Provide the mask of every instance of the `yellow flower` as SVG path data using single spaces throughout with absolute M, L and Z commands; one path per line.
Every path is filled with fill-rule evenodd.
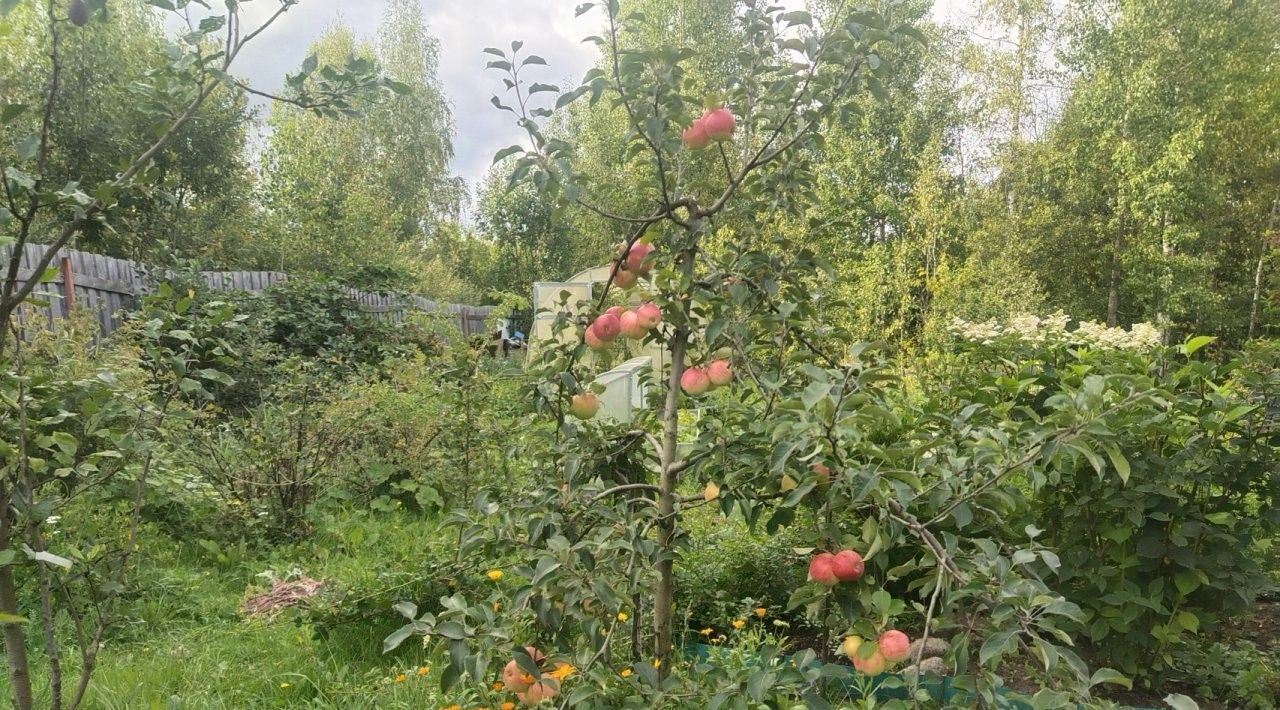
M 430 670 L 430 666 L 422 665 L 417 670 L 417 676 L 425 676 Z
M 515 704 L 510 701 L 506 701 L 500 706 L 501 710 L 515 710 Z
M 741 619 L 736 619 L 732 621 L 732 625 L 735 630 L 741 630 L 745 625 L 745 620 Z
M 625 668 L 620 671 L 620 675 L 622 678 L 626 678 L 632 675 L 633 672 L 631 668 Z
M 711 633 L 713 633 L 713 629 L 709 627 L 699 630 L 699 634 L 703 636 L 710 636 Z
M 283 682 L 278 685 L 282 689 L 286 689 L 290 687 L 290 683 L 286 682 Z
M 461 710 L 461 707 L 457 704 L 453 704 L 451 705 L 442 707 L 441 710 Z
M 655 658 L 652 663 L 653 667 L 657 669 L 661 667 L 662 662 L 660 658 Z
M 494 612 L 498 612 L 501 608 L 501 603 L 496 601 L 492 603 L 492 608 Z
M 629 615 L 624 611 L 622 611 L 617 614 L 617 621 L 625 623 L 629 619 Z
M 494 569 L 489 571 L 488 571 L 486 576 L 492 581 L 496 582 L 500 580 L 503 576 L 503 571 L 499 569 Z
M 763 618 L 767 615 L 767 611 L 765 607 L 757 607 L 754 611 L 755 615 L 759 618 Z
M 561 682 L 570 675 L 576 672 L 576 668 L 570 664 L 562 663 L 557 663 L 555 669 L 547 673 L 548 676 L 552 677 Z
M 399 673 L 394 679 L 395 683 L 404 683 L 407 679 L 407 675 L 403 673 Z
M 491 684 L 492 691 L 499 692 L 505 687 L 503 682 L 498 681 Z

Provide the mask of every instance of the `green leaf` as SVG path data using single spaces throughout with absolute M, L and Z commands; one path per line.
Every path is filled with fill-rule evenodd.
M 24 104 L 6 104 L 0 111 L 0 123 L 8 123 L 24 112 L 29 107 Z
M 1182 611 L 1177 614 L 1176 620 L 1179 626 L 1183 629 L 1194 633 L 1198 632 L 1199 626 L 1199 621 L 1197 616 L 1193 613 L 1189 611 Z
M 1010 651 L 1016 645 L 1017 631 L 1003 631 L 993 634 L 987 638 L 979 652 L 979 664 L 984 666 L 993 658 L 997 658 Z
M 416 627 L 413 623 L 405 625 L 394 631 L 385 638 L 383 642 L 383 653 L 387 653 L 397 648 L 408 638 L 414 633 Z
M 1199 705 L 1192 699 L 1184 695 L 1176 693 L 1171 693 L 1162 700 L 1175 710 L 1199 710 Z
M 0 612 L 0 624 L 24 624 L 29 622 L 25 617 L 19 615 Z
M 1104 447 L 1113 466 L 1123 482 L 1127 483 L 1130 476 L 1130 464 L 1115 444 L 1111 443 L 1106 443 Z
M 1105 683 L 1109 683 L 1119 685 L 1132 690 L 1132 684 L 1131 680 L 1119 672 L 1110 668 L 1105 667 L 1097 670 L 1093 673 L 1090 679 L 1090 687 Z
M 1216 337 L 1208 336 L 1197 336 L 1187 341 L 1181 348 L 1184 355 L 1189 356 L 1206 346 L 1216 341 Z

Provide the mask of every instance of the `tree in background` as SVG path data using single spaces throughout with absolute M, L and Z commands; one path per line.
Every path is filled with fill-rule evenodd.
M 389 4 L 376 45 L 360 43 L 347 27 L 334 27 L 313 45 L 307 66 L 353 53 L 369 65 L 381 68 L 404 89 L 396 97 L 377 97 L 355 107 L 360 115 L 352 120 L 334 123 L 290 105 L 275 105 L 267 122 L 273 131 L 263 161 L 262 199 L 272 218 L 271 236 L 259 244 L 258 257 L 261 266 L 338 278 L 355 286 L 430 289 L 420 273 L 422 249 L 456 216 L 465 191 L 447 169 L 453 155 L 451 114 L 437 81 L 438 45 L 427 30 L 419 2 Z

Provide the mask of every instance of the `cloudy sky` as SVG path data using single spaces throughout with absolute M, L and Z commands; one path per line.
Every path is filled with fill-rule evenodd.
M 524 40 L 526 50 L 542 55 L 550 65 L 538 80 L 556 84 L 578 81 L 593 61 L 595 46 L 581 43 L 582 38 L 596 33 L 597 12 L 574 18 L 574 9 L 580 0 L 421 0 L 431 33 L 441 42 L 440 79 L 453 107 L 456 125 L 454 170 L 473 186 L 483 177 L 496 151 L 519 140 L 522 134 L 508 115 L 495 109 L 488 100 L 502 88 L 499 74 L 483 71 L 487 58 L 481 51 L 488 46 L 506 47 L 512 39 Z M 237 59 L 235 70 L 257 88 L 270 91 L 281 87 L 286 72 L 295 71 L 307 54 L 307 47 L 335 22 L 345 24 L 362 38 L 375 35 L 387 0 L 303 0 L 250 45 Z M 262 0 L 247 5 L 247 23 L 259 20 L 278 5 Z M 940 0 L 937 13 L 945 16 L 966 0 Z M 805 0 L 783 0 L 783 4 L 802 6 Z

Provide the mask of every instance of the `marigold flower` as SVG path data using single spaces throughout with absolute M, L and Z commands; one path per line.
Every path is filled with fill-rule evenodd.
M 754 611 L 755 615 L 759 618 L 763 618 L 767 615 L 767 611 L 765 607 L 757 607 Z
M 622 611 L 617 614 L 617 620 L 620 622 L 624 622 L 628 621 L 629 617 L 628 612 Z
M 732 621 L 732 625 L 735 630 L 740 630 L 744 627 L 746 623 L 744 619 L 736 619 Z
M 557 663 L 555 669 L 545 674 L 559 681 L 562 681 L 570 675 L 576 672 L 576 668 L 570 664 L 564 663 Z
M 501 710 L 514 710 L 516 706 L 513 702 L 509 701 L 505 701 L 500 705 Z
M 394 682 L 397 683 L 404 683 L 407 679 L 407 674 L 401 673 L 395 677 Z
M 417 675 L 422 676 L 426 675 L 430 670 L 430 666 L 422 665 L 417 670 Z
M 625 668 L 620 671 L 619 675 L 623 678 L 626 678 L 631 676 L 633 672 L 631 668 Z
M 496 692 L 500 692 L 505 686 L 503 682 L 498 681 L 491 684 L 491 689 Z
M 491 581 L 497 582 L 502 578 L 504 574 L 502 570 L 498 569 L 493 569 L 488 571 L 486 575 Z
M 711 633 L 713 633 L 713 629 L 709 627 L 699 630 L 699 634 L 703 636 L 710 636 Z

